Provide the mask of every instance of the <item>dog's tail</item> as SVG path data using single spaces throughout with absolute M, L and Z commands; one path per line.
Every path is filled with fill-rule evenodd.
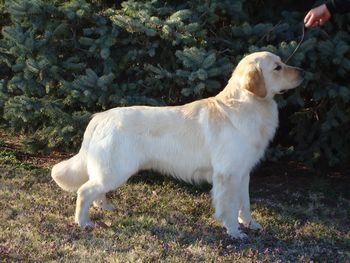
M 98 116 L 103 117 L 103 113 L 99 113 L 94 115 L 87 127 L 84 134 L 84 138 L 79 153 L 67 160 L 61 162 L 53 166 L 51 173 L 51 175 L 54 180 L 63 190 L 75 192 L 86 182 L 89 180 L 87 169 L 87 154 L 89 150 L 90 143 L 94 136 L 94 133 L 99 122 L 101 118 L 96 117 Z
M 53 179 L 63 190 L 70 191 L 77 191 L 80 187 L 82 185 L 87 182 L 89 178 L 87 172 L 85 159 L 81 151 L 79 153 L 67 160 L 61 162 L 53 166 L 51 173 Z

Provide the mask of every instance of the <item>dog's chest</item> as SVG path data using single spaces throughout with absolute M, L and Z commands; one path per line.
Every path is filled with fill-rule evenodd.
M 270 103 L 262 104 L 257 107 L 251 108 L 242 108 L 238 118 L 233 116 L 232 120 L 233 126 L 233 131 L 236 132 L 238 131 L 247 143 L 254 149 L 259 151 L 264 151 L 268 144 L 274 136 L 276 130 L 278 125 L 278 115 L 277 104 L 273 101 Z
M 257 116 L 255 124 L 253 129 L 255 134 L 255 136 L 253 136 L 252 140 L 257 149 L 262 150 L 264 151 L 270 141 L 271 141 L 275 134 L 278 124 L 278 116 L 277 105 L 274 103 L 267 107 L 262 109 Z

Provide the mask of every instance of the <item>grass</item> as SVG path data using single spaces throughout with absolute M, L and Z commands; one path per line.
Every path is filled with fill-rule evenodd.
M 62 191 L 51 179 L 49 167 L 64 157 L 59 154 L 48 156 L 33 156 L 11 141 L 11 137 L 1 136 L 0 146 L 0 261 L 7 262 L 17 261 L 52 262 L 258 262 L 349 262 L 350 257 L 349 196 L 345 182 L 349 180 L 346 176 L 340 176 L 336 179 L 324 176 L 313 176 L 314 171 L 295 165 L 266 164 L 259 167 L 252 178 L 251 189 L 251 199 L 253 215 L 265 230 L 258 232 L 248 231 L 249 240 L 243 241 L 229 239 L 221 225 L 214 219 L 209 192 L 210 186 L 192 186 L 152 173 L 147 173 L 133 177 L 126 185 L 108 194 L 117 209 L 113 213 L 92 208 L 89 213 L 93 219 L 101 222 L 97 228 L 92 230 L 81 230 L 74 224 L 75 194 Z

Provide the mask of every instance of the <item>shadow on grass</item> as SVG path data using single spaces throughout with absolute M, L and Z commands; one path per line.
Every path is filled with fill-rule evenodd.
M 144 184 L 155 185 L 160 185 L 169 183 L 183 189 L 192 194 L 199 194 L 211 191 L 212 185 L 206 182 L 196 183 L 191 184 L 181 180 L 152 171 L 143 171 L 133 176 L 129 179 L 127 183 L 131 184 L 146 183 Z
M 274 259 L 296 259 L 328 261 L 331 257 L 334 262 L 341 261 L 348 256 L 347 248 L 349 244 L 349 223 L 347 223 L 349 203 L 342 198 L 347 198 L 347 192 L 343 192 L 343 186 L 336 186 L 335 182 L 328 177 L 312 174 L 312 170 L 297 169 L 289 167 L 279 170 L 273 170 L 274 176 L 266 175 L 266 171 L 271 172 L 270 168 L 264 167 L 255 171 L 252 180 L 253 211 L 262 219 L 265 229 L 259 232 L 244 230 L 249 236 L 248 240 L 233 240 L 225 233 L 225 229 L 215 223 L 208 223 L 200 218 L 191 218 L 186 222 L 177 226 L 172 224 L 170 216 L 165 216 L 166 225 L 151 224 L 141 229 L 150 233 L 166 244 L 177 242 L 182 248 L 196 243 L 218 249 L 220 254 L 237 253 L 253 253 Z M 131 178 L 128 183 L 133 184 L 144 183 L 150 185 L 157 185 L 170 184 L 185 191 L 194 196 L 209 192 L 211 188 L 210 184 L 193 185 L 179 181 L 175 179 L 151 172 L 145 172 Z M 136 227 L 134 235 L 138 235 L 140 228 Z M 338 213 L 337 209 L 344 209 L 345 213 Z

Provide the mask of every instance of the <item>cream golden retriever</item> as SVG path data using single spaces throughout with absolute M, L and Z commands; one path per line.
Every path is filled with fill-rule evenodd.
M 229 235 L 234 238 L 243 238 L 247 236 L 239 229 L 239 223 L 251 229 L 258 229 L 262 227 L 252 219 L 250 208 L 249 191 L 249 173 L 263 155 L 278 126 L 278 112 L 276 103 L 273 98 L 275 94 L 294 88 L 300 84 L 304 74 L 301 69 L 285 65 L 278 56 L 268 52 L 257 52 L 243 58 L 234 71 L 227 85 L 217 96 L 192 102 L 183 106 L 165 107 L 154 107 L 140 106 L 117 108 L 96 114 L 87 126 L 80 152 L 71 158 L 55 165 L 52 169 L 52 177 L 61 188 L 70 191 L 77 191 L 75 222 L 82 227 L 95 225 L 89 220 L 89 209 L 92 203 L 96 206 L 106 209 L 113 209 L 112 204 L 106 200 L 106 193 L 120 186 L 139 170 L 152 169 L 188 182 L 206 181 L 212 184 L 212 197 L 216 216 L 226 228 Z

